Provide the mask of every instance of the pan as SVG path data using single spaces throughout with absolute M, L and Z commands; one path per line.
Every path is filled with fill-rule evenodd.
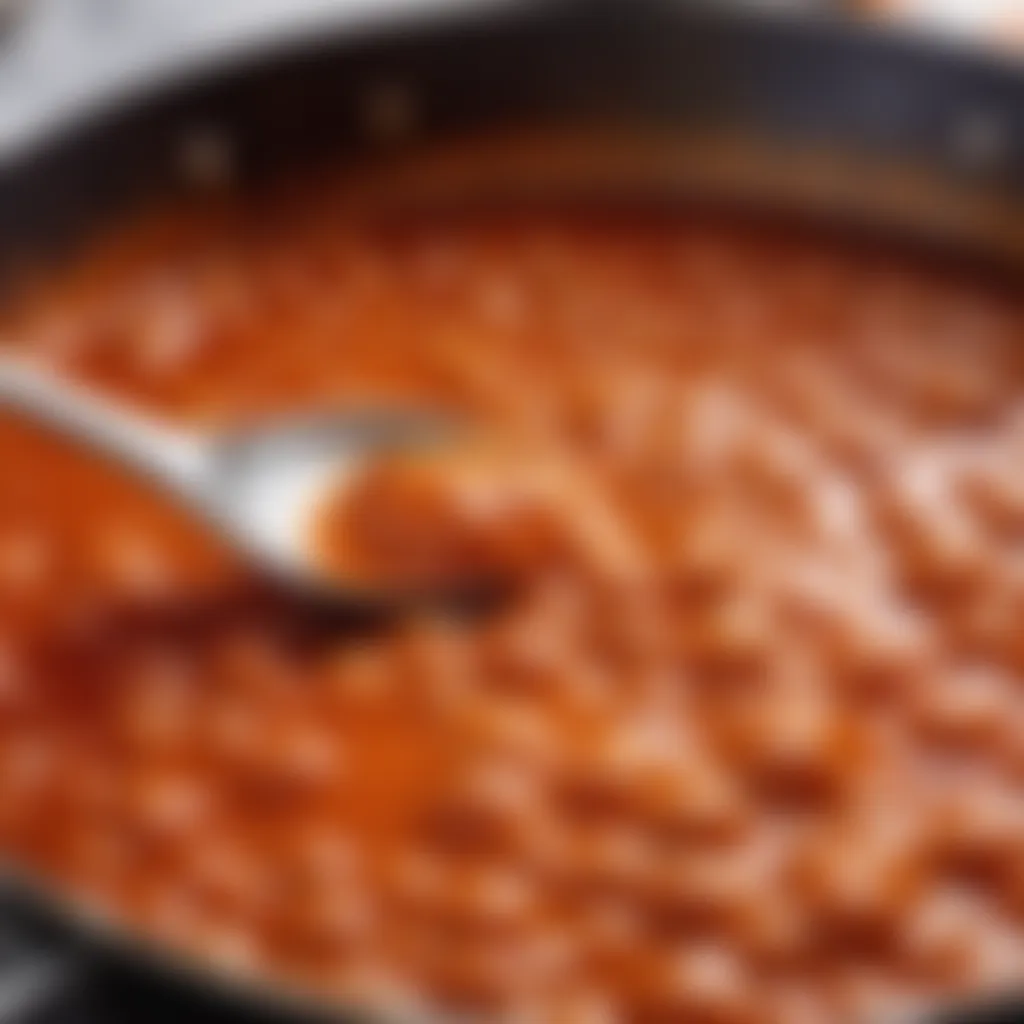
M 242 187 L 328 156 L 345 161 L 369 198 L 387 181 L 410 196 L 485 193 L 513 171 L 517 187 L 587 179 L 602 189 L 628 189 L 642 176 L 646 186 L 851 225 L 982 260 L 1017 280 L 1024 270 L 1024 69 L 1010 61 L 812 17 L 761 16 L 669 0 L 588 3 L 556 1 L 452 8 L 381 24 L 328 15 L 283 38 L 193 55 L 37 118 L 0 161 L 0 269 L 14 277 L 25 262 L 67 247 L 134 205 L 200 189 Z M 60 984 L 96 955 L 169 992 L 186 991 L 247 1014 L 331 1017 L 339 1012 L 306 993 L 220 974 L 202 963 L 184 960 L 73 909 L 46 886 L 11 877 L 12 904 L 31 928 L 59 936 L 31 971 L 20 968 L 25 1006 Z M 989 1010 L 950 1008 L 949 1021 L 1024 1020 L 1024 1003 Z M 514 134 L 546 141 L 533 161 L 521 145 L 515 163 L 494 139 Z

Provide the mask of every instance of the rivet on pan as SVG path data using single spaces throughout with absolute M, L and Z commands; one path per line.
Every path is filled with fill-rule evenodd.
M 178 170 L 184 183 L 195 188 L 204 189 L 222 188 L 232 183 L 236 172 L 236 154 L 231 138 L 225 130 L 211 125 L 194 125 L 184 131 L 178 140 L 176 155 Z
M 408 84 L 394 80 L 385 80 L 372 83 L 362 90 L 358 100 L 357 115 L 363 130 L 374 141 L 381 143 L 391 143 L 405 140 L 415 131 L 420 116 L 420 105 L 418 95 Z
M 985 110 L 972 110 L 961 114 L 954 120 L 951 133 L 952 154 L 958 166 L 977 171 L 995 170 L 1002 162 L 1008 149 L 1009 137 L 1006 123 L 1000 115 L 993 111 Z

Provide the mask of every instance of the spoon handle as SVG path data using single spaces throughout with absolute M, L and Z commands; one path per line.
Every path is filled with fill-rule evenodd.
M 55 374 L 7 357 L 0 360 L 0 407 L 13 409 L 44 427 L 147 474 L 176 489 L 191 491 L 201 485 L 209 456 L 201 442 L 138 417 L 96 393 L 61 379 Z

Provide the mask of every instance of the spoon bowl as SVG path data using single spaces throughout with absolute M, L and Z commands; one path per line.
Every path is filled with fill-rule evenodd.
M 392 602 L 409 595 L 388 592 L 355 577 L 341 578 L 318 562 L 311 536 L 315 518 L 325 499 L 340 492 L 370 461 L 407 451 L 447 443 L 456 429 L 451 421 L 430 413 L 377 407 L 366 407 L 338 412 L 325 412 L 289 417 L 217 439 L 209 448 L 210 471 L 201 493 L 209 514 L 234 543 L 276 578 L 307 589 L 326 590 L 366 603 Z

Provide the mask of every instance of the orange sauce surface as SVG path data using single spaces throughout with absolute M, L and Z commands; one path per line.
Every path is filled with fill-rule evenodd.
M 1021 297 L 960 270 L 852 243 L 694 216 L 539 209 L 363 224 L 339 215 L 320 186 L 171 222 L 156 218 L 97 245 L 33 289 L 4 325 L 23 349 L 148 410 L 203 429 L 299 406 L 379 398 L 437 406 L 563 460 L 583 482 L 564 495 L 560 557 L 533 558 L 511 601 L 478 619 L 425 610 L 369 632 L 316 625 L 260 590 L 198 527 L 140 484 L 5 416 L 0 428 L 0 847 L 77 898 L 148 935 L 222 965 L 380 1007 L 437 1006 L 499 1020 L 582 1024 L 811 1024 L 884 1019 L 902 1009 L 1024 983 L 1024 313 Z

